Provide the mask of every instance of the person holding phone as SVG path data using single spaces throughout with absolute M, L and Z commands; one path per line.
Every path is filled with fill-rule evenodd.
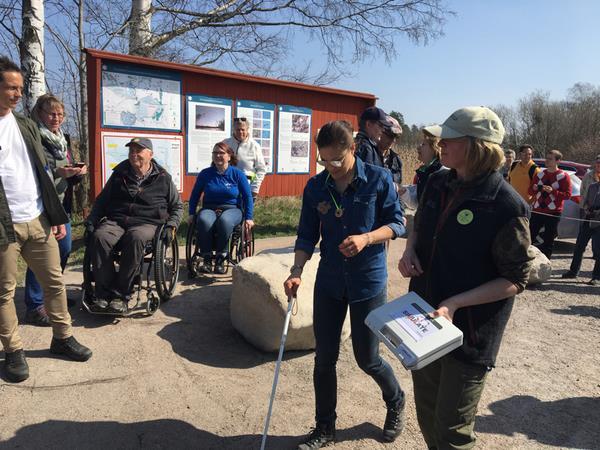
M 74 186 L 82 181 L 83 177 L 87 172 L 86 163 L 76 162 L 72 152 L 69 135 L 63 133 L 61 127 L 65 119 L 65 110 L 63 102 L 52 94 L 45 94 L 39 97 L 31 112 L 31 117 L 38 125 L 49 168 L 53 175 L 56 189 L 65 210 L 70 219 L 72 210 Z M 28 269 L 26 274 L 25 287 L 25 301 L 26 305 L 25 322 L 37 326 L 50 326 L 50 322 L 44 306 L 42 289 L 32 271 Z M 64 271 L 72 248 L 71 225 L 70 221 L 65 224 L 66 236 L 58 241 L 62 271 Z

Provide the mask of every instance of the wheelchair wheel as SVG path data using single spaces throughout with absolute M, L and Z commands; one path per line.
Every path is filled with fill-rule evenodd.
M 153 262 L 154 264 L 154 275 L 157 292 L 160 299 L 164 302 L 170 299 L 175 289 L 179 274 L 179 250 L 176 236 L 168 246 L 163 238 L 157 240 L 155 247 Z
M 198 246 L 196 228 L 196 220 L 194 216 L 194 219 L 188 228 L 186 239 L 186 245 L 185 249 L 186 253 L 186 263 L 188 270 L 188 278 L 194 278 L 198 273 L 197 269 L 200 258 L 198 251 Z
M 235 265 L 243 259 L 254 255 L 254 235 L 252 229 L 249 234 L 246 232 L 243 224 L 235 228 L 230 239 L 230 262 Z

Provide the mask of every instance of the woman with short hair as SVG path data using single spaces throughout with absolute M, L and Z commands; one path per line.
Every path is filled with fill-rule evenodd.
M 72 210 L 74 186 L 81 182 L 88 169 L 85 164 L 76 162 L 73 154 L 69 135 L 64 133 L 61 128 L 65 118 L 65 110 L 63 102 L 53 94 L 45 94 L 39 97 L 31 112 L 31 118 L 38 124 L 48 165 L 53 175 L 57 192 L 65 210 L 70 217 Z M 28 269 L 26 273 L 25 288 L 25 297 L 26 309 L 25 322 L 39 326 L 51 326 L 44 306 L 42 289 L 32 271 Z M 65 224 L 66 236 L 58 241 L 62 270 L 64 271 L 72 248 L 71 229 L 71 222 Z
M 440 126 L 426 127 L 425 131 L 440 139 L 441 163 L 448 168 L 431 175 L 416 212 L 414 230 L 410 235 L 398 267 L 403 277 L 411 277 L 410 288 L 435 308 L 434 317 L 445 317 L 461 330 L 464 336 L 462 346 L 425 367 L 412 373 L 418 422 L 428 448 L 471 448 L 476 444 L 473 431 L 476 412 L 487 374 L 494 366 L 503 333 L 512 309 L 515 295 L 523 290 L 527 282 L 533 257 L 529 250 L 529 208 L 515 190 L 504 181 L 500 171 L 504 158 L 501 146 L 505 130 L 494 111 L 483 107 L 466 107 L 455 112 Z

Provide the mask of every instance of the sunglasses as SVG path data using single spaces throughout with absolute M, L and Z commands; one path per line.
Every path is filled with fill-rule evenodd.
M 342 158 L 338 160 L 325 160 L 321 159 L 319 154 L 316 163 L 322 166 L 330 165 L 333 167 L 338 168 L 342 167 L 343 163 L 343 162 L 348 154 L 348 152 L 346 152 Z
M 234 120 L 234 122 L 247 122 L 247 118 L 245 117 L 236 117 L 232 120 Z

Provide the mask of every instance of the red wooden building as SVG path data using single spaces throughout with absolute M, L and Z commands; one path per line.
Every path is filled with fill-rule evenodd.
M 234 106 L 238 100 L 253 101 L 276 105 L 290 105 L 312 110 L 310 132 L 311 136 L 308 157 L 308 173 L 295 174 L 277 172 L 278 135 L 274 133 L 272 145 L 274 149 L 272 160 L 273 172 L 266 176 L 260 191 L 260 196 L 277 196 L 300 195 L 308 178 L 316 173 L 316 150 L 313 137 L 317 130 L 328 121 L 341 119 L 349 121 L 357 130 L 359 114 L 366 108 L 375 104 L 376 99 L 374 95 L 248 75 L 156 60 L 140 57 L 87 49 L 89 126 L 90 136 L 90 162 L 92 190 L 94 197 L 98 195 L 111 168 L 104 166 L 103 137 L 111 132 L 116 135 L 123 133 L 178 137 L 181 143 L 182 165 L 180 184 L 184 200 L 188 199 L 197 174 L 188 172 L 188 121 L 184 119 L 188 116 L 186 99 L 191 95 L 199 95 L 232 99 Z M 177 80 L 180 86 L 181 112 L 178 130 L 129 130 L 126 125 L 116 126 L 107 122 L 103 106 L 102 89 L 103 71 L 109 65 L 114 68 L 119 66 L 152 71 Z M 273 128 L 278 125 L 279 115 L 274 114 Z

